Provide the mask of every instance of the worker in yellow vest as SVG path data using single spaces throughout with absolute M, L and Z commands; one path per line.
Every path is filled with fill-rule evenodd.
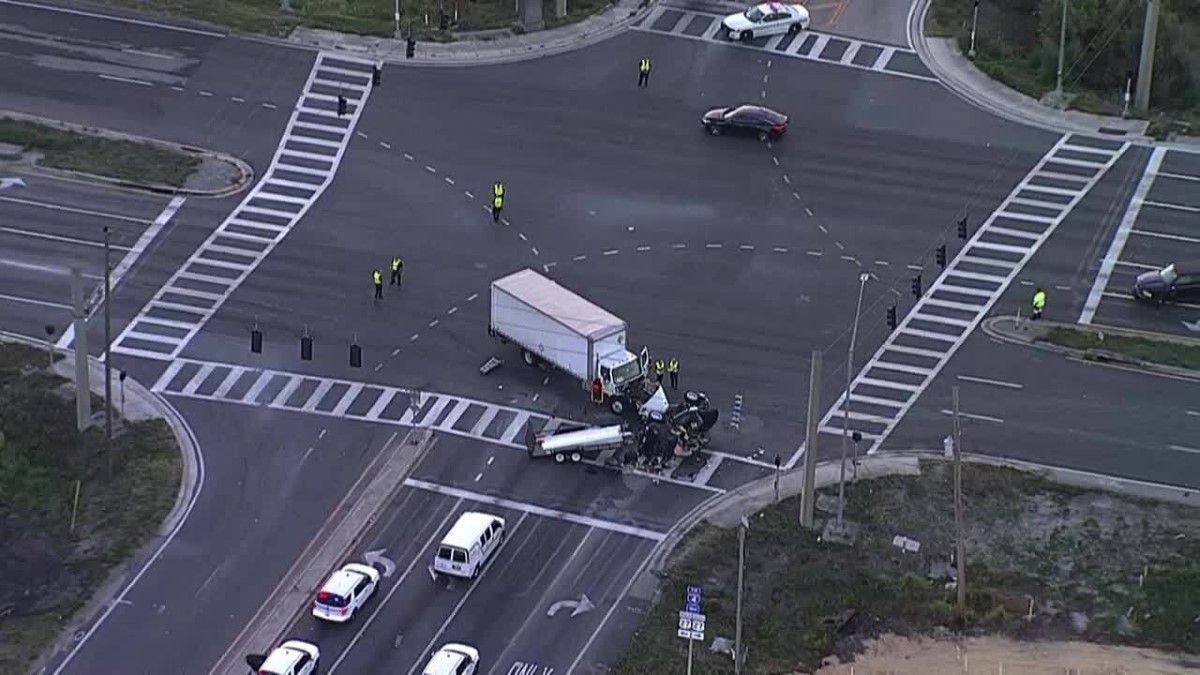
M 383 279 L 381 270 L 375 269 L 372 274 L 372 278 L 375 289 L 375 300 L 381 300 L 383 297 Z
M 670 382 L 672 390 L 678 390 L 679 370 L 680 365 L 677 358 L 672 357 L 668 363 L 667 369 L 670 377 Z
M 639 68 L 638 87 L 647 87 L 652 67 L 652 61 L 648 58 L 640 59 Z

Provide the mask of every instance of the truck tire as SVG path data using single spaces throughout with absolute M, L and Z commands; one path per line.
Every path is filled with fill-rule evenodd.
M 574 463 L 579 463 L 582 459 L 581 453 L 577 452 L 573 452 L 570 456 L 571 461 Z
M 553 455 L 554 462 L 561 464 L 565 462 L 567 458 L 566 454 L 562 452 L 558 452 Z
M 538 365 L 538 357 L 530 351 L 526 349 L 522 349 L 522 357 L 524 362 L 529 366 L 533 367 Z
M 623 398 L 615 397 L 610 401 L 610 410 L 617 415 L 622 415 L 625 411 L 626 404 Z

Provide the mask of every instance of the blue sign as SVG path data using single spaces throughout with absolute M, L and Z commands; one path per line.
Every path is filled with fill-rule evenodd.
M 702 595 L 702 588 L 699 586 L 688 586 L 686 590 L 685 599 L 685 611 L 696 614 L 702 613 L 701 607 Z

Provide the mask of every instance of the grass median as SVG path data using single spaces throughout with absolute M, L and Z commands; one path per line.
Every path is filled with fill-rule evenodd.
M 1083 330 L 1061 327 L 1053 327 L 1040 340 L 1078 350 L 1100 349 L 1157 364 L 1195 370 L 1200 370 L 1200 346 L 1172 341 L 1107 334 L 1099 335 L 1103 331 Z
M 105 581 L 113 568 L 127 560 L 152 537 L 175 502 L 182 470 L 178 447 L 168 425 L 160 420 L 133 422 L 118 420 L 112 450 L 104 451 L 103 427 L 76 433 L 74 388 L 71 383 L 48 370 L 48 352 L 17 344 L 0 343 L 0 536 L 5 542 L 0 554 L 0 656 L 0 673 L 27 673 L 32 663 L 55 639 L 73 615 Z M 102 400 L 92 396 L 93 411 L 103 411 Z
M 1045 640 L 1069 639 L 1157 645 L 1192 652 L 1200 651 L 1200 625 L 1195 620 L 1200 601 L 1200 513 L 1183 506 L 1130 499 L 1058 485 L 1027 473 L 970 463 L 964 467 L 968 577 L 968 632 Z M 848 485 L 847 519 L 861 526 L 854 547 L 819 542 L 814 533 L 800 528 L 798 499 L 788 499 L 748 519 L 743 619 L 747 675 L 811 672 L 831 655 L 850 661 L 881 635 L 937 635 L 956 623 L 956 591 L 941 578 L 931 579 L 931 568 L 947 562 L 954 547 L 953 473 L 947 461 L 922 462 L 923 475 L 887 477 Z M 716 675 L 732 672 L 730 655 L 710 652 L 713 637 L 734 637 L 738 550 L 737 531 L 704 526 L 690 535 L 671 559 L 656 604 L 649 610 L 626 656 L 612 671 L 614 675 L 678 672 L 687 658 L 687 643 L 675 634 L 686 585 L 702 585 L 707 619 L 706 643 L 695 645 L 695 674 Z M 904 553 L 892 543 L 898 534 L 921 542 L 918 553 Z M 897 657 L 890 665 L 900 668 L 904 659 Z
M 103 0 L 110 4 L 197 19 L 227 26 L 237 30 L 282 36 L 299 26 L 366 35 L 393 36 L 396 0 L 290 0 L 291 11 L 283 11 L 279 0 Z M 450 40 L 450 34 L 438 30 L 439 9 L 454 18 L 457 9 L 458 23 L 451 28 L 458 31 L 508 28 L 518 19 L 514 0 L 468 0 L 462 3 L 451 0 L 400 0 L 402 30 L 414 32 L 420 39 Z M 555 0 L 545 0 L 543 13 L 548 27 L 579 21 L 609 5 L 609 0 L 568 0 L 568 15 L 563 19 L 554 19 Z
M 42 154 L 37 165 L 51 168 L 74 171 L 118 180 L 182 188 L 192 174 L 202 163 L 200 157 L 143 142 L 88 135 L 22 120 L 0 117 L 0 142 L 20 146 L 25 150 Z

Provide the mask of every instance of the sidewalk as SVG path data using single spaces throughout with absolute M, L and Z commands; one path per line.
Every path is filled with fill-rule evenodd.
M 671 553 L 695 526 L 704 521 L 723 528 L 736 527 L 743 517 L 748 517 L 775 503 L 774 476 L 768 476 L 721 495 L 716 495 L 697 506 L 675 525 L 653 553 L 645 571 L 648 576 L 638 582 L 643 593 L 665 569 Z M 1200 506 L 1200 491 L 1174 486 L 1151 483 L 991 456 L 963 454 L 964 462 L 991 465 L 1036 473 L 1050 480 L 1083 488 L 1105 490 L 1132 497 L 1175 502 L 1190 506 Z M 915 450 L 899 452 L 888 452 L 860 458 L 858 469 L 858 480 L 862 481 L 889 475 L 920 475 L 919 463 L 923 459 L 944 459 L 944 452 Z M 781 500 L 799 496 L 803 487 L 803 466 L 781 474 L 779 481 L 779 496 Z M 837 484 L 840 472 L 839 461 L 820 462 L 816 468 L 815 483 L 817 489 Z M 850 473 L 848 465 L 846 474 L 849 481 Z
M 1155 143 L 1145 134 L 1149 121 L 1097 115 L 1082 112 L 1057 110 L 997 82 L 981 71 L 961 52 L 956 39 L 928 37 L 924 33 L 925 18 L 932 0 L 916 0 L 917 6 L 911 14 L 908 29 L 910 42 L 924 63 L 948 89 L 980 108 L 1011 121 L 1057 132 L 1070 132 L 1094 135 L 1098 134 L 1138 143 Z M 1160 144 L 1193 151 L 1200 151 L 1200 139 L 1185 138 Z
M 406 40 L 344 34 L 326 30 L 297 28 L 289 38 L 290 42 L 329 51 L 344 51 L 358 57 L 372 59 L 389 64 L 411 66 L 461 66 L 503 64 L 558 54 L 598 43 L 621 33 L 652 8 L 652 0 L 616 0 L 609 8 L 579 22 L 560 27 L 517 35 L 508 30 L 484 31 L 470 35 L 460 35 L 456 41 L 447 43 L 417 41 L 413 59 L 405 58 Z

